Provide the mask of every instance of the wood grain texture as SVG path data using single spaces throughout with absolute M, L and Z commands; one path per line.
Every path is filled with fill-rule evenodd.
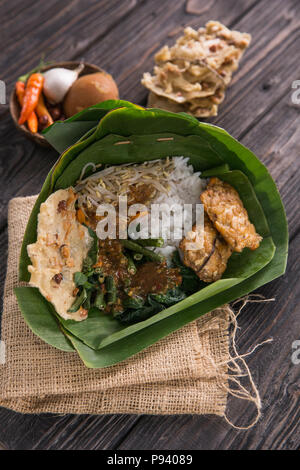
M 71 60 L 75 54 L 80 58 L 85 58 L 85 52 L 90 45 L 100 41 L 108 32 L 113 30 L 114 26 L 120 23 L 121 19 L 136 6 L 138 0 L 126 0 L 121 2 L 117 0 L 90 0 L 83 2 L 76 0 L 68 0 L 64 2 L 57 0 L 50 0 L 37 7 L 36 2 L 32 2 L 24 9 L 17 9 L 17 18 L 12 15 L 4 21 L 1 27 L 1 38 L 5 45 L 5 54 L 1 54 L 0 65 L 3 79 L 11 85 L 17 76 L 36 66 L 41 56 L 45 54 L 48 60 L 60 60 L 65 58 Z M 14 4 L 14 0 L 9 3 Z
M 7 450 L 7 449 L 0 441 L 0 451 L 3 450 Z
M 255 344 L 271 336 L 274 342 L 258 350 L 247 360 L 261 392 L 263 403 L 263 418 L 255 428 L 246 432 L 233 430 L 220 418 L 209 416 L 91 416 L 21 415 L 5 409 L 0 409 L 0 448 L 21 449 L 282 449 L 298 449 L 300 444 L 299 417 L 300 388 L 299 375 L 300 366 L 291 364 L 292 342 L 300 338 L 299 314 L 297 308 L 300 288 L 297 281 L 299 249 L 299 166 L 297 159 L 300 150 L 299 125 L 300 108 L 291 104 L 291 82 L 300 77 L 299 48 L 300 5 L 298 0 L 244 0 L 240 3 L 233 0 L 164 0 L 85 1 L 84 6 L 77 0 L 63 1 L 47 0 L 38 11 L 32 0 L 4 0 L 1 5 L 3 21 L 0 34 L 3 53 L 0 58 L 0 78 L 6 81 L 10 90 L 17 76 L 34 66 L 43 51 L 49 59 L 83 59 L 97 64 L 113 74 L 120 88 L 120 97 L 145 105 L 147 92 L 139 83 L 143 72 L 152 70 L 154 52 L 165 43 L 171 44 L 181 32 L 184 25 L 201 26 L 211 19 L 217 19 L 234 28 L 252 33 L 253 40 L 221 108 L 219 116 L 210 121 L 223 127 L 255 152 L 268 167 L 281 192 L 289 220 L 290 238 L 290 256 L 286 276 L 265 286 L 258 291 L 267 297 L 276 297 L 276 304 L 249 305 L 240 317 L 239 349 L 245 354 Z M 15 195 L 28 195 L 38 192 L 46 175 L 58 156 L 54 151 L 38 148 L 16 132 L 6 106 L 0 106 L 0 181 L 2 189 L 0 196 L 0 252 L 2 268 L 6 264 L 7 248 L 7 202 Z M 253 416 L 254 408 L 235 399 L 229 399 L 230 418 L 239 425 L 246 425 Z M 0 290 L 4 286 L 5 268 L 0 273 Z
M 1 438 L 4 433 L 3 424 L 5 424 L 5 434 L 3 438 L 3 446 L 7 446 L 10 450 L 23 449 L 51 449 L 55 448 L 68 449 L 88 449 L 92 447 L 100 449 L 113 448 L 117 446 L 131 429 L 138 417 L 126 415 L 97 417 L 93 416 L 83 415 L 79 416 L 71 415 L 58 416 L 53 414 L 31 415 L 22 415 L 2 408 L 1 413 Z
M 36 444 L 33 449 L 37 450 L 40 449 L 49 450 L 53 449 L 68 450 L 92 449 L 97 450 L 103 450 L 117 448 L 134 426 L 139 418 L 132 415 L 115 415 L 102 417 L 88 416 L 84 416 L 76 417 L 70 422 L 66 428 L 60 423 L 55 425 L 55 429 L 49 430 Z

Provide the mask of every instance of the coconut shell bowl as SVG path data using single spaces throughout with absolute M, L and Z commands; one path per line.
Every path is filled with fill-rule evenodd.
M 10 96 L 10 104 L 9 102 L 11 116 L 16 126 L 26 137 L 42 146 L 49 147 L 51 146 L 46 140 L 43 135 L 39 132 L 33 133 L 29 130 L 26 124 L 20 125 L 18 122 L 21 110 L 21 108 L 14 88 Z M 79 77 L 89 74 L 103 72 L 103 69 L 93 64 L 86 63 L 82 62 L 74 61 L 67 61 L 65 62 L 54 62 L 41 68 L 40 71 L 42 73 L 53 68 L 64 68 L 72 70 L 76 69 L 81 63 L 85 66 L 80 73 Z

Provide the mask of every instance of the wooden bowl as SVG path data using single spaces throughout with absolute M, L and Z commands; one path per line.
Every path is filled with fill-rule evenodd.
M 43 135 L 39 133 L 32 133 L 27 127 L 26 123 L 22 125 L 19 125 L 18 121 L 20 114 L 20 106 L 14 89 L 10 96 L 10 112 L 14 122 L 17 128 L 27 137 L 33 141 L 43 146 L 47 147 L 51 147 Z M 40 72 L 44 72 L 50 69 L 55 68 L 65 68 L 73 70 L 78 67 L 81 62 L 77 61 L 69 61 L 65 62 L 56 62 L 41 68 Z M 79 76 L 100 72 L 105 72 L 101 68 L 93 64 L 84 63 L 84 67 L 82 71 Z

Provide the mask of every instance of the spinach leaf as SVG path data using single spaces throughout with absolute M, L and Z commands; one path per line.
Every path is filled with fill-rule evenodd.
M 69 309 L 68 310 L 69 313 L 73 313 L 78 311 L 79 309 L 87 299 L 87 293 L 85 289 L 83 289 L 80 294 L 76 297 L 73 303 Z
M 94 274 L 93 265 L 97 262 L 98 254 L 98 238 L 96 234 L 91 228 L 86 226 L 88 229 L 89 234 L 92 239 L 92 243 L 87 255 L 83 262 L 82 272 L 88 277 Z
M 126 325 L 134 324 L 135 323 L 140 322 L 149 318 L 155 314 L 159 312 L 165 308 L 160 304 L 152 301 L 152 305 L 144 306 L 143 308 L 135 309 L 130 309 L 125 311 L 119 315 L 115 317 L 115 318 L 119 320 L 121 324 Z
M 175 287 L 175 288 L 169 290 L 167 293 L 163 294 L 150 294 L 150 298 L 161 304 L 165 306 L 169 306 L 179 302 L 180 301 L 185 299 L 186 295 L 184 291 L 180 288 L 179 287 Z
M 122 303 L 124 308 L 127 309 L 139 309 L 144 306 L 145 301 L 144 299 L 138 296 L 135 296 L 131 297 L 129 296 L 125 298 Z
M 76 286 L 77 287 L 84 286 L 88 279 L 86 275 L 80 272 L 75 272 L 74 275 L 73 279 Z
M 123 304 L 126 308 L 126 310 L 115 317 L 123 324 L 127 325 L 132 324 L 143 321 L 157 313 L 163 310 L 169 306 L 174 304 L 186 298 L 186 294 L 179 288 L 175 288 L 170 290 L 165 294 L 149 294 L 145 302 L 141 297 L 128 297 Z
M 98 238 L 96 232 L 94 232 L 89 226 L 88 229 L 89 234 L 93 241 L 88 253 L 88 257 L 92 263 L 93 264 L 95 264 L 97 262 L 98 252 Z

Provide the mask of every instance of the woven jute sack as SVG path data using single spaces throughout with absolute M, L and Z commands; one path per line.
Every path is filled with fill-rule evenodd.
M 37 196 L 22 198 L 15 198 L 9 203 L 8 224 L 9 247 L 8 252 L 8 262 L 3 305 L 1 343 L 2 349 L 0 372 L 0 405 L 24 413 L 76 413 L 104 414 L 113 413 L 162 414 L 208 414 L 225 415 L 228 389 L 227 364 L 229 360 L 229 346 L 228 331 L 230 320 L 230 309 L 226 306 L 211 313 L 177 331 L 138 354 L 114 366 L 94 370 L 86 368 L 76 353 L 63 352 L 48 345 L 33 334 L 25 322 L 19 309 L 13 289 L 18 284 L 18 262 L 22 240 L 29 215 Z

